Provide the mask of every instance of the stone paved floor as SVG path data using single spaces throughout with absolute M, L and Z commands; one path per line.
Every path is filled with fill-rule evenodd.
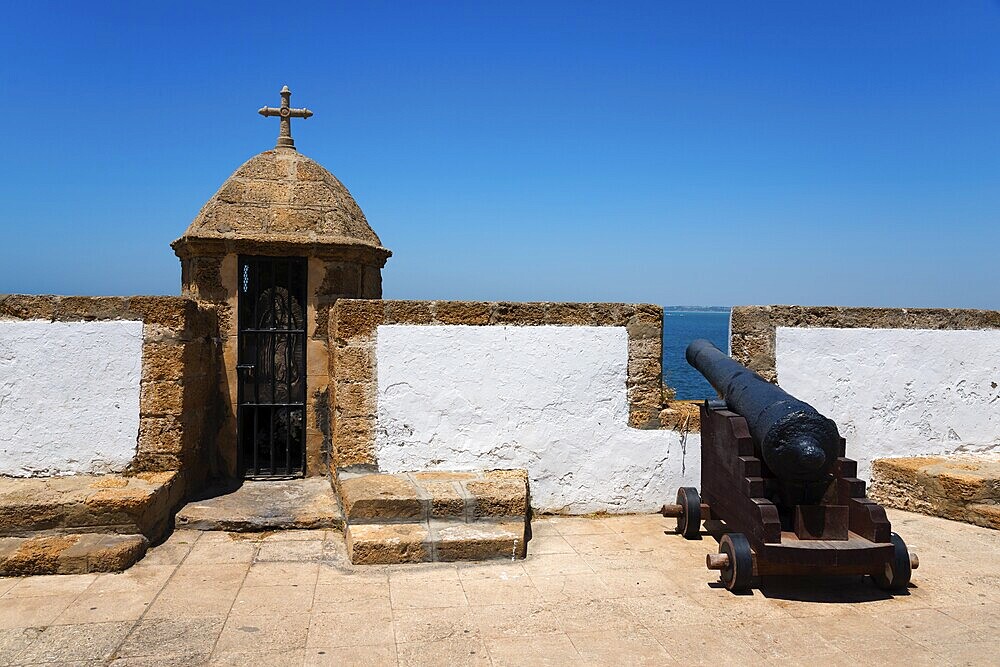
M 286 532 L 253 539 L 220 533 L 176 532 L 127 573 L 0 579 L 0 664 L 229 665 L 662 665 L 675 664 L 1000 664 L 1000 532 L 894 511 L 889 518 L 922 560 L 909 595 L 890 598 L 863 581 L 771 583 L 747 596 L 734 596 L 718 586 L 704 566 L 704 553 L 717 550 L 714 538 L 691 542 L 662 532 L 673 522 L 654 516 L 594 519 L 556 518 L 536 520 L 530 557 L 523 562 L 351 568 L 345 561 L 340 533 L 318 531 Z

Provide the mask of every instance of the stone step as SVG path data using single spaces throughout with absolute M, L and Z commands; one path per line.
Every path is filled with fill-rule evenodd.
M 143 473 L 133 476 L 111 475 L 86 475 L 40 478 L 0 478 L 0 537 L 28 537 L 42 531 L 77 532 L 107 532 L 145 535 L 149 540 L 156 541 L 167 531 L 172 513 L 183 497 L 183 486 L 176 472 Z
M 426 523 L 398 523 L 378 524 L 366 523 L 346 526 L 345 535 L 349 556 L 353 564 L 391 564 L 525 558 L 526 552 L 526 521 L 522 519 L 509 521 L 483 519 L 471 522 L 459 520 L 433 520 Z
M 317 529 L 330 528 L 339 530 L 343 529 L 343 518 L 330 482 L 325 476 L 291 480 L 247 481 L 234 491 L 221 492 L 217 495 L 188 503 L 176 515 L 175 525 L 177 529 L 215 530 L 235 532 L 255 532 L 290 529 Z
M 18 576 L 52 574 L 80 574 L 94 572 L 111 572 L 125 570 L 139 560 L 145 553 L 150 541 L 142 534 L 131 535 L 108 533 L 70 533 L 23 537 L 0 537 L 0 576 Z
M 525 541 L 529 531 L 529 496 L 526 471 L 521 470 L 465 472 L 434 471 L 392 474 L 339 472 L 339 488 L 346 518 L 345 537 L 351 561 L 356 564 L 385 564 L 511 558 L 522 558 L 526 555 Z
M 469 522 L 484 518 L 524 517 L 528 510 L 527 474 L 522 470 L 498 470 L 481 472 L 457 472 L 437 471 L 391 474 L 339 472 L 339 488 L 347 523 L 354 525 L 366 523 L 418 523 L 438 519 L 445 519 Z
M 869 497 L 887 506 L 970 523 L 1000 530 L 1000 454 L 965 454 L 960 455 L 894 458 L 880 459 L 873 462 Z

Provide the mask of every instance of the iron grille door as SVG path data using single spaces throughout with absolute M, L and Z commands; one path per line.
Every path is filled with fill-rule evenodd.
M 302 476 L 304 469 L 305 451 L 306 345 L 306 260 L 302 258 L 241 257 L 239 262 L 238 335 L 238 436 L 242 467 L 249 478 Z

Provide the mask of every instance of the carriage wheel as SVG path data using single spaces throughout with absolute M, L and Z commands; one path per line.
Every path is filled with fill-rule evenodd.
M 680 534 L 687 539 L 695 539 L 700 536 L 701 524 L 701 500 L 697 489 L 693 487 L 681 487 L 677 494 L 677 505 L 681 506 L 681 511 L 677 518 L 676 532 Z
M 871 578 L 878 587 L 884 590 L 896 591 L 905 589 L 909 584 L 911 576 L 911 558 L 905 543 L 899 535 L 893 532 L 891 536 L 891 542 L 894 548 L 893 556 L 887 561 L 882 572 L 872 574 Z
M 720 543 L 719 552 L 729 557 L 726 567 L 721 570 L 720 576 L 727 589 L 735 593 L 740 593 L 749 590 L 753 572 L 753 561 L 752 550 L 746 537 L 741 533 L 726 533 Z

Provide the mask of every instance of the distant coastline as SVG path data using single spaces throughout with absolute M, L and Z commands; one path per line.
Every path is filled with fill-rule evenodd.
M 664 312 L 702 312 L 727 313 L 731 311 L 731 306 L 664 306 Z

